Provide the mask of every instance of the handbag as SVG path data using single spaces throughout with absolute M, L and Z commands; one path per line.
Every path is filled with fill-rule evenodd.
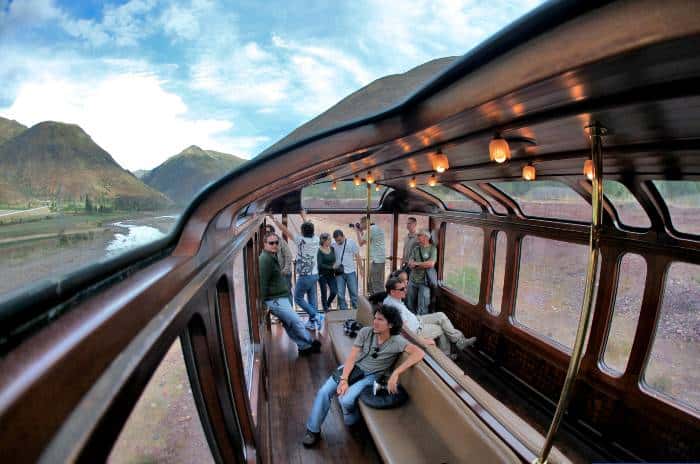
M 345 274 L 344 273 L 344 265 L 342 264 L 344 256 L 345 248 L 347 244 L 347 238 L 344 243 L 343 250 L 341 256 L 340 263 L 338 267 L 334 269 L 334 272 L 336 276 Z
M 368 406 L 375 409 L 388 409 L 400 407 L 408 401 L 409 396 L 403 385 L 397 384 L 397 393 L 389 393 L 387 386 L 388 378 L 386 374 L 383 374 L 380 379 L 375 381 L 373 385 L 367 385 L 360 394 L 361 401 Z M 395 366 L 398 361 L 398 356 L 392 365 L 386 372 L 393 372 Z
M 403 386 L 397 384 L 397 393 L 389 393 L 385 383 L 383 384 L 375 380 L 374 385 L 367 385 L 362 391 L 360 395 L 361 401 L 368 406 L 375 409 L 388 409 L 400 407 L 408 401 L 409 397 L 407 392 Z
M 349 386 L 364 378 L 366 374 L 362 369 L 356 365 L 365 358 L 371 351 L 372 345 L 373 343 L 374 333 L 372 332 L 370 339 L 369 349 L 367 353 L 354 362 L 356 363 L 348 376 L 347 382 Z M 331 375 L 335 382 L 339 384 L 343 373 L 344 368 L 343 364 L 334 369 Z

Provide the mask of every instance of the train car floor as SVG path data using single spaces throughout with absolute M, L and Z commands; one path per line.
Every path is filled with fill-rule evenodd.
M 328 377 L 337 364 L 331 349 L 329 337 L 322 331 L 314 334 L 323 344 L 321 353 L 302 357 L 297 356 L 297 347 L 285 333 L 281 324 L 273 324 L 271 328 L 271 342 L 269 347 L 268 368 L 270 383 L 271 454 L 275 463 L 296 464 L 360 462 L 365 463 L 382 463 L 371 436 L 363 422 L 350 429 L 344 425 L 339 405 L 335 400 L 321 429 L 322 439 L 316 447 L 307 449 L 302 446 L 301 441 L 305 432 L 305 426 L 316 392 Z

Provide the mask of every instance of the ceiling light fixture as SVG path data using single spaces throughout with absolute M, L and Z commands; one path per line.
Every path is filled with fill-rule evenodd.
M 359 176 L 360 175 L 355 175 L 353 181 L 354 185 L 356 186 L 360 186 L 362 182 Z
M 371 172 L 372 171 L 368 171 L 366 178 L 366 181 L 368 184 L 372 184 L 376 181 L 375 180 Z
M 331 189 L 335 191 L 336 189 L 337 191 L 337 182 L 335 181 L 333 181 L 331 185 Z
M 449 169 L 449 160 L 447 156 L 443 153 L 441 149 L 438 149 L 434 157 L 434 168 L 438 173 L 442 173 Z
M 489 142 L 489 155 L 491 160 L 496 162 L 500 164 L 510 159 L 511 157 L 511 153 L 509 145 L 507 141 L 498 134 Z
M 409 184 L 410 188 L 416 188 L 417 184 L 416 178 L 415 176 L 410 179 Z
M 430 187 L 434 187 L 437 185 L 438 181 L 438 180 L 435 174 L 432 174 L 428 179 L 428 184 Z
M 536 178 L 536 168 L 530 163 L 523 167 L 522 174 L 523 179 L 527 181 L 534 181 Z

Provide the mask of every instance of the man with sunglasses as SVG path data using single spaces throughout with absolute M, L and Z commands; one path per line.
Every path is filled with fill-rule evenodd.
M 277 234 L 267 232 L 264 237 L 264 248 L 259 257 L 259 269 L 261 298 L 274 316 L 278 317 L 288 335 L 297 344 L 300 356 L 320 352 L 321 343 L 317 340 L 313 340 L 300 318 L 294 311 L 291 305 L 289 288 L 284 278 L 276 255 L 280 240 Z
M 408 309 L 402 300 L 405 296 L 407 288 L 407 283 L 402 281 L 398 278 L 390 278 L 386 284 L 387 295 L 383 302 L 384 306 L 392 306 L 400 311 L 404 326 L 423 338 L 426 344 L 435 344 L 434 339 L 438 338 L 438 346 L 445 354 L 454 359 L 457 356 L 451 355 L 451 343 L 454 343 L 459 350 L 463 350 L 473 345 L 476 341 L 476 337 L 466 338 L 463 333 L 455 328 L 449 319 L 443 312 L 439 312 L 423 315 L 416 315 Z

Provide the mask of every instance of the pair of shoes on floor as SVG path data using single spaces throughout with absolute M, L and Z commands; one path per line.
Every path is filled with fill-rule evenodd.
M 457 348 L 460 350 L 464 350 L 469 347 L 473 346 L 476 342 L 477 341 L 477 337 L 472 337 L 468 338 L 464 337 L 463 338 L 459 340 L 456 344 Z
M 318 353 L 321 351 L 321 347 L 322 345 L 320 341 L 316 340 L 314 340 L 311 345 L 307 348 L 298 350 L 298 355 L 301 356 L 305 356 L 309 355 L 313 353 Z
M 307 429 L 302 441 L 303 446 L 308 448 L 314 446 L 320 439 L 320 433 L 311 432 L 311 431 Z

